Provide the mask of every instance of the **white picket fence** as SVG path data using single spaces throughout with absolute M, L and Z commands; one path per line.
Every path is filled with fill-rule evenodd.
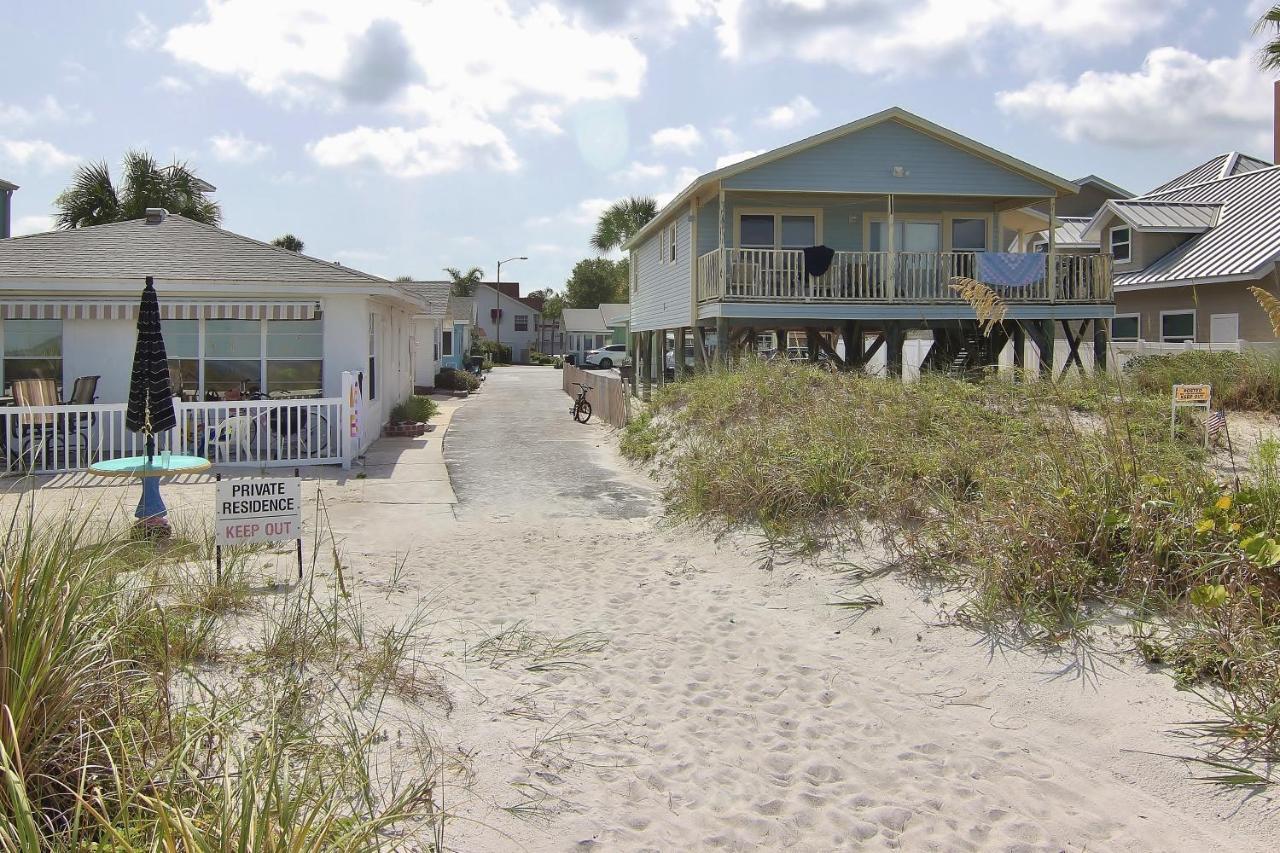
M 351 453 L 349 409 L 345 398 L 208 402 L 175 402 L 177 427 L 157 435 L 156 451 L 201 456 L 221 465 L 268 467 L 346 463 Z M 143 437 L 125 429 L 126 403 L 0 408 L 0 435 L 3 441 L 5 473 L 47 474 L 83 470 L 96 461 L 144 454 Z

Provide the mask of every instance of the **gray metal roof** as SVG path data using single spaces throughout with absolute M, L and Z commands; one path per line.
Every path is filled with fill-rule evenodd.
M 434 316 L 446 316 L 449 311 L 450 299 L 452 288 L 451 282 L 443 281 L 415 281 L 413 282 L 397 282 L 395 287 L 408 293 L 421 303 L 426 314 Z
M 1090 241 L 1085 234 L 1086 228 L 1091 221 L 1091 217 L 1071 217 L 1059 216 L 1055 236 L 1055 241 L 1057 248 L 1097 248 L 1100 242 L 1095 238 Z M 1048 229 L 1036 233 L 1038 238 L 1047 240 Z
M 44 279 L 57 278 L 111 280 L 140 279 L 148 275 L 171 281 L 283 282 L 345 284 L 387 284 L 386 279 L 287 250 L 213 226 L 201 224 L 173 213 L 156 224 L 140 219 L 75 229 L 49 232 L 0 240 L 0 279 Z
M 630 314 L 630 307 L 629 303 L 601 303 L 598 308 L 606 325 L 616 325 L 628 322 Z
M 572 332 L 608 333 L 610 329 L 602 313 L 600 308 L 564 308 L 562 315 L 565 332 Z
M 1201 233 L 1217 225 L 1221 209 L 1221 202 L 1192 202 L 1165 200 L 1152 200 L 1144 198 L 1129 200 L 1108 200 L 1095 219 L 1105 216 L 1107 211 L 1117 215 L 1137 231 L 1192 233 Z
M 1280 255 L 1280 166 L 1246 170 L 1226 178 L 1153 194 L 1143 199 L 1153 201 L 1221 205 L 1221 212 L 1216 224 L 1142 270 L 1115 275 L 1116 286 L 1171 282 L 1254 279 L 1268 272 Z
M 1273 164 L 1264 160 L 1237 152 L 1228 152 L 1211 159 L 1151 191 L 1148 196 L 1188 187 L 1215 180 L 1269 167 Z

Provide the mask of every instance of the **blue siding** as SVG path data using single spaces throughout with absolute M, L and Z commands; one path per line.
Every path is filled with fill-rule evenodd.
M 659 240 L 661 228 L 632 252 L 632 262 L 638 264 L 638 287 L 631 295 L 631 331 L 641 331 L 689 326 L 691 314 L 691 288 L 690 245 L 691 225 L 686 206 L 680 211 L 673 211 L 672 218 L 677 227 L 676 246 L 676 261 L 672 263 L 659 263 Z M 711 217 L 714 228 L 714 210 Z
M 725 179 L 727 189 L 801 190 L 875 193 L 974 194 L 993 196 L 1052 196 L 1055 189 L 896 121 L 890 120 Z M 891 173 L 892 166 L 905 166 L 908 176 L 896 179 Z
M 697 218 L 698 255 L 700 256 L 718 248 L 718 238 L 717 214 L 719 207 L 718 198 L 714 197 L 699 208 Z M 731 233 L 726 233 L 726 243 L 731 239 Z

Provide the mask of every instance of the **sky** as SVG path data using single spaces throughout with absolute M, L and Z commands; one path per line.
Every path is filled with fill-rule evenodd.
M 665 203 L 698 174 L 896 105 L 1069 179 L 1094 173 L 1134 192 L 1144 191 L 1226 149 L 1271 158 L 1272 84 L 1253 61 L 1261 40 L 1251 29 L 1271 0 L 545 0 L 175 0 L 129 3 L 112 0 L 0 0 L 0 38 L 8 55 L 0 91 L 0 178 L 21 185 L 13 200 L 14 233 L 49 230 L 53 201 L 81 162 L 103 160 L 115 166 L 130 147 L 185 161 L 216 188 L 226 228 L 263 240 L 291 232 L 306 241 L 306 253 L 387 277 L 443 278 L 442 267 L 481 267 L 491 279 L 498 259 L 529 256 L 503 266 L 503 280 L 520 280 L 523 290 L 562 286 L 576 260 L 593 255 L 588 243 L 599 210 L 626 195 L 651 194 Z

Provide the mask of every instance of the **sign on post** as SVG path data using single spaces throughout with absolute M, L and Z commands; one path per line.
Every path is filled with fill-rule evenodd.
M 1172 391 L 1171 420 L 1171 438 L 1176 437 L 1176 423 L 1177 411 L 1181 408 L 1191 408 L 1202 409 L 1206 416 L 1206 432 L 1205 443 L 1207 448 L 1208 441 L 1207 417 L 1210 411 L 1211 399 L 1211 385 L 1205 384 L 1174 384 Z
M 219 481 L 216 485 L 215 545 L 240 545 L 263 542 L 276 542 L 301 538 L 301 490 L 299 478 L 244 478 Z

